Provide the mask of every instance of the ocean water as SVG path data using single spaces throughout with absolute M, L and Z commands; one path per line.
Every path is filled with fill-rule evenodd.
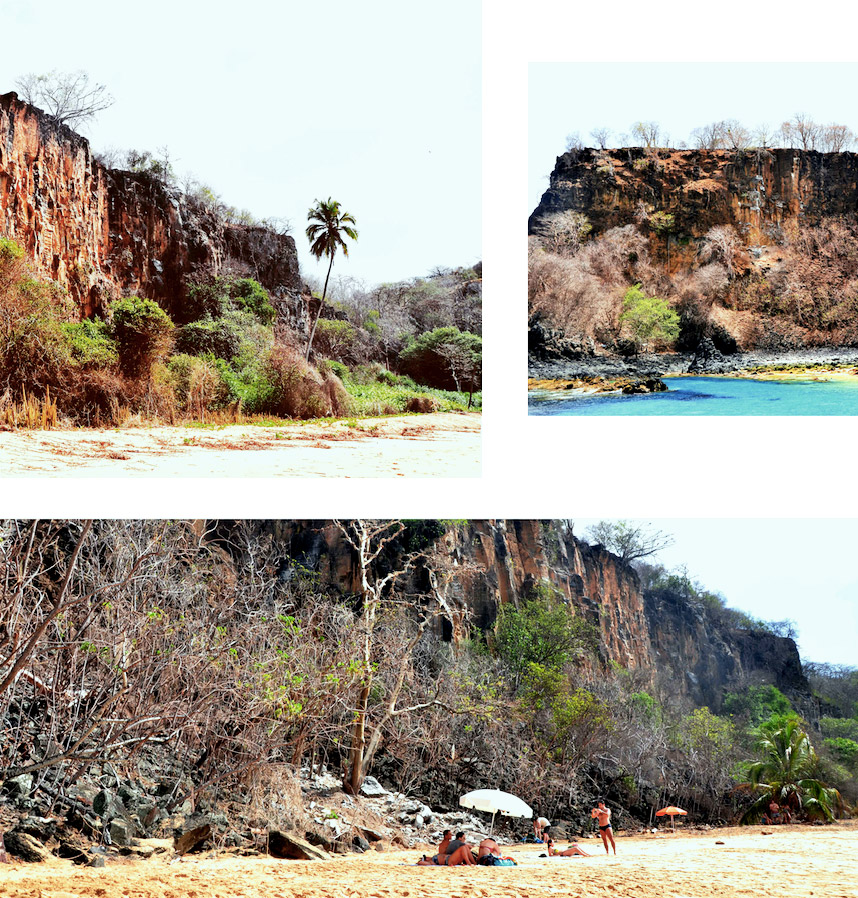
M 762 381 L 743 378 L 703 377 L 664 377 L 669 391 L 655 394 L 634 395 L 606 394 L 555 398 L 559 394 L 542 391 L 529 393 L 529 415 L 586 415 L 609 416 L 621 415 L 648 416 L 682 415 L 693 416 L 817 416 L 858 415 L 858 376 L 854 380 L 816 381 Z

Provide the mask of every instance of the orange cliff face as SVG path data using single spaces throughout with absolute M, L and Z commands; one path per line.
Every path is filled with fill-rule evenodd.
M 615 664 L 632 673 L 639 688 L 659 687 L 661 693 L 718 711 L 724 690 L 750 681 L 773 684 L 795 698 L 810 699 L 795 643 L 762 631 L 731 629 L 680 592 L 643 593 L 637 572 L 603 547 L 588 545 L 557 521 L 519 520 L 484 520 L 448 526 L 436 548 L 464 571 L 450 591 L 451 601 L 466 610 L 466 620 L 444 622 L 440 635 L 454 640 L 469 627 L 491 632 L 502 604 L 518 605 L 539 585 L 549 584 L 568 607 L 570 615 L 581 616 L 596 629 L 599 640 L 598 656 L 583 659 L 582 672 L 593 676 Z M 358 592 L 360 579 L 354 552 L 331 521 L 298 521 L 258 522 L 258 526 L 301 568 L 317 572 L 321 581 L 347 593 Z M 422 588 L 419 566 L 408 589 L 417 592 Z
M 0 234 L 13 239 L 22 246 L 40 274 L 65 286 L 84 317 L 99 311 L 106 302 L 121 295 L 135 294 L 155 299 L 179 322 L 188 279 L 231 274 L 256 278 L 272 293 L 275 304 L 290 326 L 301 326 L 302 315 L 297 297 L 302 287 L 294 239 L 262 228 L 227 224 L 210 209 L 190 202 L 182 193 L 168 188 L 149 175 L 108 169 L 93 158 L 88 141 L 63 125 L 56 129 L 43 113 L 10 93 L 0 96 Z
M 727 150 L 658 150 L 650 153 L 641 148 L 572 151 L 557 158 L 547 191 L 529 219 L 529 233 L 538 233 L 542 220 L 554 213 L 570 210 L 586 214 L 596 236 L 613 227 L 634 223 L 641 211 L 670 213 L 675 219 L 671 230 L 673 269 L 684 253 L 694 255 L 697 241 L 716 225 L 733 225 L 747 246 L 768 246 L 777 243 L 782 233 L 790 233 L 805 225 L 818 225 L 823 218 L 858 212 L 858 153 L 823 153 L 793 149 Z

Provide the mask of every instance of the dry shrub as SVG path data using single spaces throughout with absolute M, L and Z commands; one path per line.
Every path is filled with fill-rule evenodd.
M 339 379 L 330 372 L 323 375 L 305 361 L 299 350 L 291 346 L 277 345 L 269 356 L 266 373 L 271 389 L 265 410 L 270 413 L 281 417 L 302 418 L 314 418 L 341 415 L 347 412 L 350 403 L 348 395 Z
M 405 408 L 406 412 L 417 413 L 432 413 L 437 411 L 438 405 L 434 398 L 426 395 L 411 396 L 407 402 Z
M 15 402 L 7 389 L 0 399 L 0 422 L 12 428 L 39 429 L 50 429 L 57 426 L 58 420 L 56 401 L 51 399 L 49 386 L 43 399 L 29 395 L 24 390 L 21 402 Z

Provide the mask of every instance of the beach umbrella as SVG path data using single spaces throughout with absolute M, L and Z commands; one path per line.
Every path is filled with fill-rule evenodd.
M 675 806 L 669 806 L 657 811 L 656 812 L 656 816 L 664 816 L 668 815 L 670 816 L 673 829 L 675 832 L 675 823 L 674 818 L 678 815 L 687 815 L 688 812 Z
M 490 834 L 492 833 L 495 815 L 499 813 L 504 816 L 531 818 L 534 812 L 524 801 L 509 793 L 493 789 L 483 789 L 472 791 L 460 797 L 459 802 L 461 806 L 493 814 Z

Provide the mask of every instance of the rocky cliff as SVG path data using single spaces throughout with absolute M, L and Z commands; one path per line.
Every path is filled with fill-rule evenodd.
M 580 615 L 597 628 L 600 641 L 597 665 L 606 668 L 614 662 L 635 673 L 644 681 L 681 700 L 719 710 L 724 690 L 747 683 L 771 683 L 792 697 L 805 701 L 810 694 L 794 641 L 761 631 L 731 628 L 693 599 L 671 592 L 645 593 L 635 570 L 601 546 L 592 546 L 574 536 L 561 521 L 489 520 L 447 526 L 439 542 L 443 552 L 460 563 L 469 562 L 477 573 L 460 579 L 458 596 L 468 609 L 471 625 L 487 632 L 493 627 L 501 604 L 518 604 L 539 584 L 550 584 L 568 605 L 570 614 Z M 326 521 L 275 521 L 259 525 L 283 550 L 283 576 L 303 568 L 318 572 L 323 582 L 346 593 L 358 591 L 357 558 L 336 527 Z M 453 628 L 447 625 L 442 632 L 451 638 Z M 384 564 L 396 563 L 389 555 Z
M 149 175 L 109 169 L 94 159 L 88 141 L 65 126 L 55 127 L 43 113 L 10 93 L 0 96 L 0 233 L 21 244 L 39 272 L 65 286 L 85 317 L 116 296 L 132 293 L 157 300 L 180 323 L 188 278 L 234 274 L 253 277 L 271 291 L 283 325 L 302 325 L 301 283 L 294 239 L 262 228 L 227 224 L 211 209 L 194 202 Z
M 790 149 L 750 150 L 662 150 L 654 153 L 638 148 L 597 151 L 589 149 L 567 153 L 557 158 L 549 187 L 529 219 L 529 233 L 537 233 L 546 216 L 569 209 L 586 214 L 596 236 L 610 228 L 633 222 L 641 208 L 649 212 L 660 211 L 674 215 L 673 240 L 680 245 L 685 238 L 698 239 L 716 225 L 733 225 L 749 247 L 773 245 L 786 233 L 805 225 L 818 225 L 824 217 L 858 212 L 858 153 L 823 153 Z

